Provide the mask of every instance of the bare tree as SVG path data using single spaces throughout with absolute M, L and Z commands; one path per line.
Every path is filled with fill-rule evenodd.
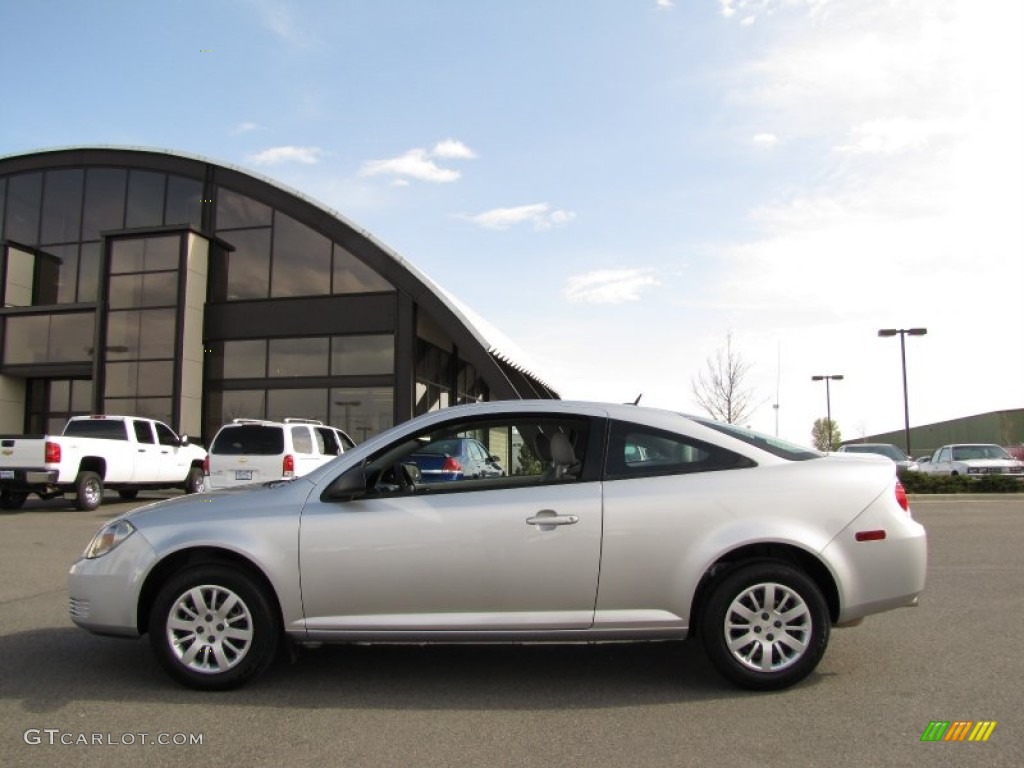
M 750 416 L 754 408 L 752 391 L 743 384 L 751 366 L 732 348 L 732 333 L 728 332 L 725 350 L 719 349 L 713 357 L 708 358 L 705 370 L 699 373 L 691 382 L 693 393 L 699 405 L 714 419 L 732 424 L 742 423 Z

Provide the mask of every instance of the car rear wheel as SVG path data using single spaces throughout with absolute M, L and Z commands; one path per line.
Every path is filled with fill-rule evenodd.
M 98 473 L 90 471 L 81 471 L 75 481 L 75 495 L 74 504 L 77 509 L 83 511 L 91 511 L 96 509 L 100 506 L 103 496 L 103 481 Z
M 275 613 L 262 587 L 243 571 L 219 565 L 203 565 L 179 573 L 164 585 L 153 604 L 149 627 L 150 643 L 160 663 L 171 676 L 186 686 L 202 690 L 224 690 L 238 687 L 263 672 L 274 659 L 279 644 L 280 630 Z
M 205 479 L 205 475 L 203 469 L 198 467 L 192 467 L 189 471 L 184 486 L 184 490 L 186 494 L 200 493 L 204 492 L 206 488 Z
M 727 575 L 712 590 L 701 618 L 702 639 L 711 661 L 722 675 L 739 686 L 755 690 L 778 690 L 797 683 L 813 671 L 823 656 L 829 639 L 830 625 L 827 606 L 818 586 L 801 571 L 783 563 L 760 562 L 740 567 Z
M 0 509 L 9 510 L 17 510 L 21 509 L 27 498 L 29 493 L 5 489 L 0 492 Z

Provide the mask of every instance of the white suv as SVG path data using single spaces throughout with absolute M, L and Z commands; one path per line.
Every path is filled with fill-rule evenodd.
M 355 442 L 344 432 L 315 420 L 287 418 L 283 422 L 249 419 L 236 419 L 220 428 L 211 445 L 205 465 L 209 489 L 218 489 L 291 478 L 302 476 L 353 447 Z

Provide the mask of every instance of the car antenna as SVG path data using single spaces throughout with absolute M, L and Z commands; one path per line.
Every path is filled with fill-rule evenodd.
M 632 405 L 636 406 L 639 405 L 641 399 L 643 395 L 641 392 L 633 402 Z

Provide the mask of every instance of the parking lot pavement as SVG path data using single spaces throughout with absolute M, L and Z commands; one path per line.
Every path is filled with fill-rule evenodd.
M 711 672 L 698 644 L 465 647 L 329 647 L 285 661 L 247 689 L 220 694 L 200 694 L 176 686 L 158 670 L 146 642 L 95 637 L 73 627 L 67 616 L 66 571 L 101 522 L 137 504 L 109 503 L 92 513 L 77 512 L 64 502 L 29 502 L 22 513 L 0 515 L 0 757 L 3 766 L 75 765 L 88 766 L 215 764 L 319 766 L 708 766 L 1024 766 L 1024 722 L 1020 705 L 1024 663 L 1020 642 L 1024 584 L 1024 497 L 915 498 L 913 514 L 929 528 L 929 583 L 919 606 L 869 618 L 861 627 L 838 631 L 818 671 L 797 687 L 780 693 L 756 694 L 732 689 Z M 987 743 L 920 741 L 932 721 L 996 721 Z

